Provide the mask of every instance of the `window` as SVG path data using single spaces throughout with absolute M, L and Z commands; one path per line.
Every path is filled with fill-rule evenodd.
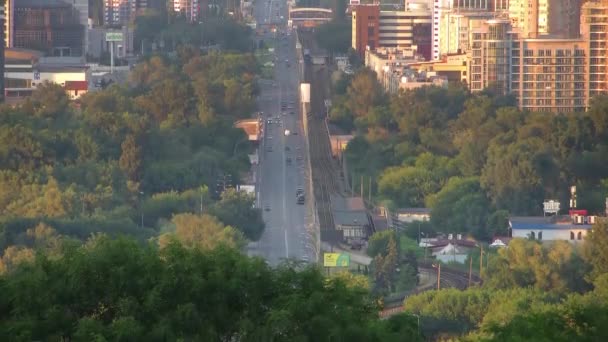
M 531 240 L 535 240 L 535 233 L 532 231 L 530 234 L 530 238 Z
M 574 232 L 570 232 L 570 240 L 574 240 L 575 239 L 575 235 Z
M 579 231 L 577 234 L 577 240 L 582 240 L 582 232 Z
M 538 240 L 542 240 L 542 231 L 540 232 L 538 232 Z

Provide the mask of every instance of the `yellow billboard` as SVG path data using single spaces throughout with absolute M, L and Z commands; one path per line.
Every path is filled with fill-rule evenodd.
M 324 253 L 324 267 L 349 267 L 350 263 L 350 255 L 345 253 Z

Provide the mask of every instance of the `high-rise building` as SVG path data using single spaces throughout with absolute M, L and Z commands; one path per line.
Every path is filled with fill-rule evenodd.
M 83 56 L 84 29 L 79 20 L 79 15 L 71 4 L 58 0 L 20 0 L 15 2 L 13 18 L 14 38 L 14 47 L 33 49 L 42 51 L 49 55 L 56 56 Z
M 588 40 L 588 48 L 586 54 L 589 71 L 588 83 L 586 89 L 589 98 L 602 94 L 608 94 L 608 0 L 589 0 L 583 6 L 581 12 L 581 31 L 583 39 Z
M 507 94 L 510 90 L 510 78 L 511 70 L 510 66 L 512 38 L 511 27 L 509 20 L 498 19 L 487 21 L 483 26 L 473 30 L 472 35 L 471 48 L 469 52 L 469 86 L 472 91 L 480 91 L 486 88 L 492 88 L 500 93 Z
M 144 10 L 148 8 L 148 0 L 104 0 L 103 13 L 104 11 L 104 24 L 110 26 L 115 26 L 126 25 Z
M 520 34 L 527 38 L 535 38 L 541 35 L 549 35 L 561 38 L 575 38 L 579 36 L 581 0 L 509 0 L 509 16 L 513 26 L 519 30 Z
M 422 3 L 409 3 L 408 8 L 404 11 L 380 11 L 378 28 L 379 34 L 378 46 L 385 48 L 410 49 L 414 49 L 426 59 L 430 60 L 432 56 L 432 41 L 431 37 L 432 31 L 432 19 L 430 10 L 426 4 Z
M 352 48 L 357 51 L 361 58 L 364 58 L 365 51 L 368 47 L 373 50 L 378 46 L 379 40 L 379 24 L 380 10 L 379 5 L 375 4 L 371 5 L 358 5 L 353 7 L 352 18 L 352 29 L 351 38 Z
M 187 20 L 193 22 L 197 22 L 200 16 L 201 9 L 199 0 L 171 0 L 172 6 L 171 6 L 176 13 L 180 13 L 185 16 Z
M 5 79 L 4 81 L 5 69 L 5 55 L 4 57 L 5 44 L 4 40 L 5 38 L 6 22 L 6 18 L 5 7 L 2 7 L 0 11 L 0 26 L 2 30 L 2 34 L 0 34 L 0 40 L 1 38 L 0 45 L 0 103 L 4 101 L 5 92 L 4 87 Z
M 564 39 L 554 38 L 527 38 L 514 41 L 511 53 L 512 59 L 511 92 L 516 96 L 520 108 L 529 110 L 559 113 L 563 112 L 584 111 L 586 107 L 587 97 L 585 89 L 588 72 L 585 55 L 587 48 L 587 42 L 579 38 Z
M 464 53 L 470 49 L 471 33 L 476 29 L 484 25 L 486 21 L 494 18 L 494 12 L 486 11 L 469 11 L 465 12 L 447 11 L 442 14 L 440 32 L 441 32 L 440 45 L 440 56 L 444 56 L 450 54 L 455 54 Z
M 14 18 L 14 0 L 5 0 L 3 9 L 4 13 L 4 22 L 3 26 L 4 34 L 3 33 L 4 41 L 4 46 L 9 47 L 13 47 Z

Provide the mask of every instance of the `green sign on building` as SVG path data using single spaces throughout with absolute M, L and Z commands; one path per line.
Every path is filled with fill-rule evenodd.
M 106 36 L 106 41 L 111 42 L 122 42 L 123 40 L 123 33 L 121 32 L 107 32 L 105 38 Z

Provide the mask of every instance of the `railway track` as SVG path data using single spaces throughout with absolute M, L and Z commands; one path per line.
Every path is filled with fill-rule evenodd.
M 305 65 L 304 80 L 311 85 L 311 111 L 308 118 L 308 132 L 313 184 L 313 190 L 318 214 L 322 241 L 336 242 L 337 236 L 334 223 L 331 204 L 331 195 L 342 195 L 338 181 L 338 168 L 331 154 L 330 140 L 326 124 L 326 110 L 324 102 L 330 96 L 328 72 L 324 66 Z M 301 43 L 304 49 L 309 49 L 313 54 L 319 50 L 311 32 L 300 32 L 299 35 Z

